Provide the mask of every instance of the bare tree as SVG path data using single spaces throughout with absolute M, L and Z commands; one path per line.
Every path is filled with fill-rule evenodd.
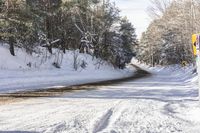
M 150 17 L 152 17 L 152 19 L 157 19 L 162 17 L 162 15 L 163 15 L 170 4 L 170 0 L 150 0 L 152 5 L 147 8 L 147 11 Z

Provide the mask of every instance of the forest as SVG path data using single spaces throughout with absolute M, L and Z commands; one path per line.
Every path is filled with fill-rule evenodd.
M 3 45 L 8 45 L 11 56 L 16 56 L 15 49 L 17 48 L 24 49 L 27 53 L 31 55 L 35 53 L 39 54 L 41 47 L 46 49 L 49 54 L 52 54 L 53 49 L 59 49 L 59 52 L 64 53 L 68 50 L 77 50 L 81 53 L 87 53 L 94 57 L 98 58 L 111 64 L 117 68 L 124 68 L 126 63 L 130 62 L 131 58 L 135 55 L 134 48 L 138 43 L 134 27 L 126 17 L 120 16 L 120 11 L 113 3 L 108 0 L 33 0 L 0 0 L 0 43 Z M 53 64 L 59 68 L 59 62 Z
M 200 15 L 200 0 L 172 0 L 174 1 L 166 0 L 153 0 L 152 5 L 147 10 L 152 19 L 152 21 L 146 31 L 142 35 L 140 40 L 140 44 L 137 48 L 138 53 L 137 57 L 140 61 L 152 65 L 150 66 L 161 65 L 182 64 L 182 62 L 187 62 L 187 64 L 195 63 L 195 57 L 193 56 L 193 52 L 191 40 L 192 34 L 200 33 L 200 27 L 199 23 Z
M 31 55 L 35 53 L 40 54 L 40 48 L 46 48 L 46 52 L 53 54 L 53 49 L 55 48 L 60 50 L 57 52 L 64 54 L 68 50 L 77 50 L 81 53 L 86 53 L 96 58 L 101 59 L 100 64 L 105 61 L 117 68 L 124 68 L 126 63 L 129 63 L 134 55 L 141 62 L 152 66 L 163 65 L 181 64 L 185 61 L 187 65 L 196 62 L 192 52 L 191 37 L 193 33 L 199 33 L 200 29 L 198 22 L 200 18 L 200 0 L 151 0 L 152 4 L 147 10 L 147 12 L 151 18 L 151 22 L 146 30 L 138 41 L 134 26 L 126 17 L 120 15 L 120 11 L 116 5 L 108 0 L 26 0 L 0 0 L 0 44 L 9 45 L 10 54 L 16 56 L 15 49 L 18 48 L 24 49 L 27 53 Z M 59 68 L 59 62 L 54 62 L 54 65 Z

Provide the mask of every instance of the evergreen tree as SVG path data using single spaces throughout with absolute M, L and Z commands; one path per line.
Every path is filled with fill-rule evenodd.
M 60 0 L 27 0 L 23 1 L 19 0 L 0 0 L 0 40 L 9 44 L 11 54 L 15 56 L 15 47 L 25 48 L 28 53 L 37 52 L 37 47 L 46 47 L 50 54 L 53 54 L 52 48 L 62 50 L 64 54 L 66 49 L 74 50 L 79 49 L 80 52 L 85 52 L 110 63 L 117 67 L 123 68 L 125 64 L 129 61 L 133 54 L 134 44 L 135 46 L 137 41 L 136 39 L 135 30 L 128 20 L 121 19 L 119 13 L 119 9 L 112 3 L 108 1 L 92 0 L 66 0 L 68 1 Z M 117 26 L 119 23 L 120 27 Z
M 135 32 L 135 28 L 133 26 L 127 19 L 128 18 L 123 18 L 121 21 L 120 30 L 119 30 L 120 32 L 123 46 L 122 49 L 123 49 L 125 54 L 128 59 L 126 62 L 129 62 L 130 60 L 133 56 L 134 47 L 137 45 L 137 40 L 136 36 L 137 37 Z

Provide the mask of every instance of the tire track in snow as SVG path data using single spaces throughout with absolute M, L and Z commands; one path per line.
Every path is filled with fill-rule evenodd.
M 55 124 L 51 126 L 52 127 L 48 129 L 43 133 L 51 133 L 62 132 L 66 130 L 66 122 L 62 122 Z
M 112 125 L 107 129 L 107 132 L 114 133 L 147 133 L 145 132 L 154 133 L 162 133 L 160 132 L 169 133 L 175 132 L 178 133 L 183 133 L 184 131 L 184 127 L 191 126 L 187 121 L 184 121 L 173 116 L 166 114 L 164 116 L 162 110 L 165 105 L 165 103 L 156 101 L 148 100 L 136 101 L 138 100 L 129 100 L 131 101 L 126 101 L 123 103 L 127 105 L 127 106 L 121 113 L 118 118 L 117 120 L 113 121 Z M 135 106 L 130 106 L 133 105 Z
M 108 127 L 109 129 L 109 126 L 113 124 L 113 121 L 116 121 L 119 116 L 121 116 L 121 114 L 124 109 L 123 100 L 121 102 L 121 100 L 111 108 L 107 110 L 107 112 L 102 115 L 95 123 L 93 127 L 93 129 L 92 133 L 96 133 L 101 132 L 107 129 Z
M 96 122 L 94 126 L 93 131 L 92 133 L 96 133 L 102 131 L 103 130 L 108 126 L 111 115 L 112 117 L 113 112 L 113 108 L 110 109 L 99 119 L 100 120 Z

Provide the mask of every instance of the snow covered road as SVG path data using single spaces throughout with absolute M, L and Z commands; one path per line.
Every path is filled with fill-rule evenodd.
M 191 72 L 187 70 L 180 70 L 175 72 L 172 70 L 163 70 L 159 71 L 154 71 L 155 74 L 150 77 L 121 83 L 117 84 L 100 86 L 91 90 L 85 90 L 67 93 L 59 97 L 39 98 L 35 98 L 0 106 L 0 131 L 5 132 L 37 132 L 52 133 L 56 132 L 73 133 L 169 133 L 173 132 L 188 133 L 199 133 L 200 129 L 200 107 L 198 104 L 197 94 L 198 95 L 196 83 L 193 81 Z

